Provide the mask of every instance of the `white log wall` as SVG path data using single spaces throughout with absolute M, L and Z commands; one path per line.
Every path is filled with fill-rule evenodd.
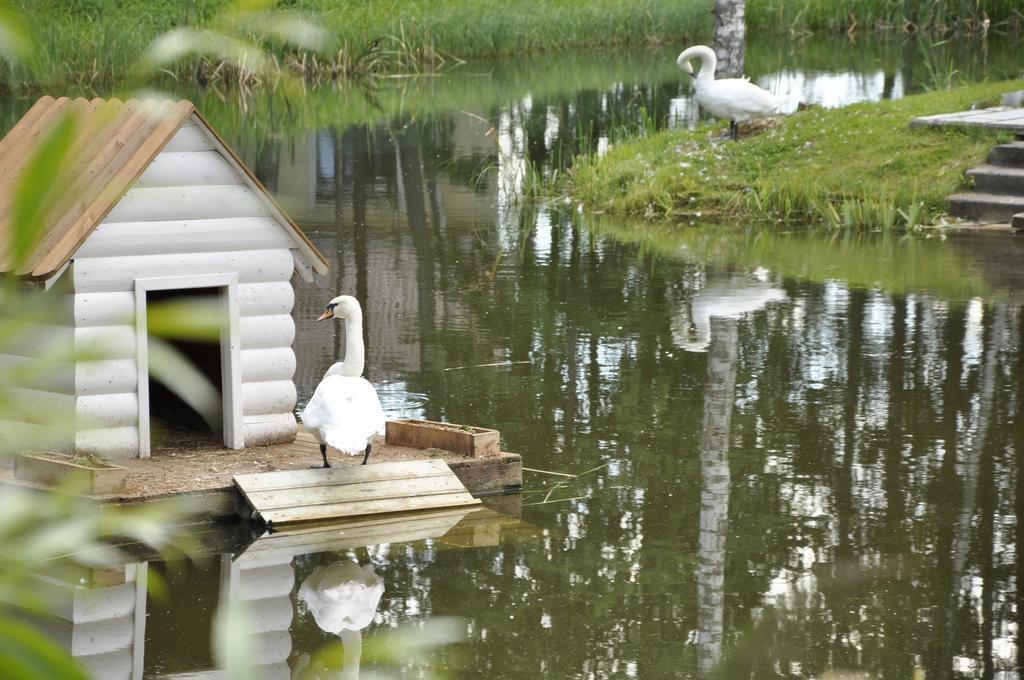
M 244 444 L 259 445 L 293 440 L 296 433 L 293 341 L 296 330 L 290 314 L 294 305 L 292 239 L 261 197 L 219 152 L 204 131 L 194 125 L 185 125 L 79 249 L 69 271 L 74 293 L 69 296 L 69 324 L 76 349 L 89 355 L 75 367 L 70 393 L 76 397 L 74 412 L 78 425 L 74 442 L 76 450 L 116 458 L 138 455 L 135 313 L 135 279 L 237 273 Z
M 57 619 L 46 618 L 36 622 L 45 634 L 75 658 L 103 655 L 132 647 L 134 635 L 134 623 L 131 618 L 113 619 L 77 624 Z M 130 674 L 122 677 L 129 678 Z
M 119 222 L 102 224 L 78 251 L 78 257 L 109 257 L 143 255 L 158 252 L 178 253 L 221 252 L 244 250 L 266 250 L 288 248 L 291 242 L 272 217 L 251 217 L 247 218 L 229 218 Z
M 215 150 L 213 145 L 207 135 L 196 124 L 188 124 L 183 126 L 175 136 L 168 143 L 164 148 L 161 156 L 165 153 L 188 152 L 198 152 Z
M 17 319 L 4 318 L 0 309 L 0 334 L 5 339 L 0 352 L 0 383 L 10 401 L 0 416 L 0 446 L 7 450 L 42 449 L 60 452 L 70 451 L 73 447 L 75 404 L 74 333 L 70 324 L 71 317 L 63 285 L 46 292 L 32 292 L 39 298 L 29 306 L 40 313 L 41 317 L 30 323 Z M 13 458 L 6 458 L 0 465 L 13 465 Z
M 21 322 L 4 329 L 4 340 L 3 351 L 7 354 L 24 357 L 50 359 L 54 361 L 70 361 L 73 355 L 74 345 L 73 330 L 67 325 Z
M 94 588 L 81 587 L 48 577 L 37 577 L 50 592 L 51 614 L 43 620 L 43 627 L 72 657 L 90 673 L 91 677 L 130 680 L 133 670 L 133 648 L 143 646 L 144 640 L 136 637 L 139 631 L 136 627 L 137 615 L 144 616 L 144 611 L 136 612 L 138 604 L 138 585 L 132 578 L 119 585 Z
M 291 382 L 296 366 L 296 357 L 289 347 L 274 347 L 272 348 L 246 349 L 241 350 L 242 384 L 281 381 Z
M 0 421 L 0 445 L 5 450 L 44 450 L 60 452 L 71 450 L 73 446 L 73 430 L 68 427 L 62 427 L 58 424 L 50 425 L 38 425 L 3 417 Z M 5 457 L 4 464 L 9 467 L 13 465 L 13 458 Z
M 245 441 L 247 446 L 263 446 L 286 441 L 290 441 L 294 439 L 297 426 L 295 417 L 293 413 L 276 413 L 278 414 L 255 415 L 243 416 L 243 426 L 245 434 Z
M 135 186 L 142 188 L 199 185 L 242 185 L 243 181 L 217 151 L 211 149 L 207 151 L 163 151 L 144 172 Z M 185 134 L 194 135 L 195 129 Z
M 138 278 L 152 278 L 204 274 L 237 273 L 240 284 L 289 281 L 294 265 L 289 251 L 284 249 L 207 253 L 166 253 L 147 255 L 84 258 L 74 260 L 72 272 L 77 293 L 118 292 L 134 291 L 134 280 Z
M 54 418 L 71 422 L 75 413 L 75 396 L 69 391 L 58 391 L 62 386 L 54 384 L 52 391 L 44 384 L 42 388 L 10 387 L 5 388 L 5 392 L 11 397 L 11 407 L 17 410 L 19 416 L 17 419 L 25 422 L 44 424 L 52 422 Z M 9 417 L 14 414 L 8 412 L 3 415 Z
M 211 219 L 235 217 L 261 217 L 269 215 L 270 211 L 255 191 L 243 185 L 214 185 L 208 186 L 134 188 L 128 191 L 118 204 L 110 211 L 105 222 L 121 222 Z
M 286 662 L 293 650 L 290 629 L 293 618 L 293 605 L 290 595 L 294 587 L 295 577 L 290 556 L 282 560 L 252 562 L 243 558 L 234 566 L 232 583 L 228 585 L 234 598 L 244 601 L 248 617 L 249 642 L 252 653 L 250 661 L 264 680 L 287 679 L 292 677 Z
M 63 394 L 75 394 L 75 371 L 74 364 L 68 361 L 53 360 L 43 357 L 29 357 L 0 353 L 0 375 L 2 384 Z

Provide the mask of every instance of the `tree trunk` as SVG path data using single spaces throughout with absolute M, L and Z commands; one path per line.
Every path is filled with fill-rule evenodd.
M 714 29 L 713 48 L 718 60 L 715 76 L 719 78 L 735 78 L 742 77 L 744 72 L 745 42 L 745 0 L 715 0 L 714 11 Z

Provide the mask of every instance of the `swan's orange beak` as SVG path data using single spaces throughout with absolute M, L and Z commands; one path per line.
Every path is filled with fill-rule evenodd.
M 319 321 L 325 320 L 334 317 L 334 313 L 331 308 L 327 308 L 323 314 L 316 320 Z

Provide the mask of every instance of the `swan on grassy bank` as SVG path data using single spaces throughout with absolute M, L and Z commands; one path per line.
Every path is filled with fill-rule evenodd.
M 302 422 L 320 443 L 320 449 L 323 459 L 323 467 L 330 467 L 326 453 L 327 445 L 349 455 L 364 454 L 363 464 L 367 463 L 373 436 L 383 431 L 385 419 L 379 399 L 372 385 L 362 377 L 364 362 L 364 346 L 362 336 L 362 313 L 358 301 L 350 296 L 343 295 L 332 299 L 318 321 L 336 317 L 345 323 L 345 359 L 330 367 L 301 414 Z
M 738 124 L 777 113 L 786 101 L 766 91 L 745 78 L 715 79 L 717 57 L 710 47 L 699 45 L 685 49 L 677 58 L 677 65 L 685 72 L 694 77 L 695 98 L 701 108 L 717 118 L 730 120 L 730 132 L 733 139 L 738 138 Z M 694 58 L 701 62 L 699 70 L 695 75 L 691 62 Z

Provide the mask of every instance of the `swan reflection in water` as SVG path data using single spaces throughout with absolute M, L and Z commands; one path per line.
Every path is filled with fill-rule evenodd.
M 358 678 L 361 652 L 361 631 L 372 623 L 380 600 L 384 592 L 384 581 L 368 566 L 361 566 L 351 561 L 343 561 L 316 569 L 302 583 L 298 592 L 299 599 L 307 606 L 317 624 L 322 630 L 340 636 L 344 651 L 342 672 L 337 677 L 348 679 Z M 306 658 L 293 669 L 293 677 L 310 677 L 304 674 L 310 661 Z
M 678 316 L 673 319 L 671 327 L 674 344 L 686 351 L 705 352 L 711 343 L 711 321 L 712 317 L 737 319 L 763 308 L 770 303 L 786 301 L 787 294 L 773 283 L 767 270 L 758 269 L 748 275 L 738 275 L 718 280 L 708 281 L 707 285 L 694 295 L 690 302 L 681 306 Z

